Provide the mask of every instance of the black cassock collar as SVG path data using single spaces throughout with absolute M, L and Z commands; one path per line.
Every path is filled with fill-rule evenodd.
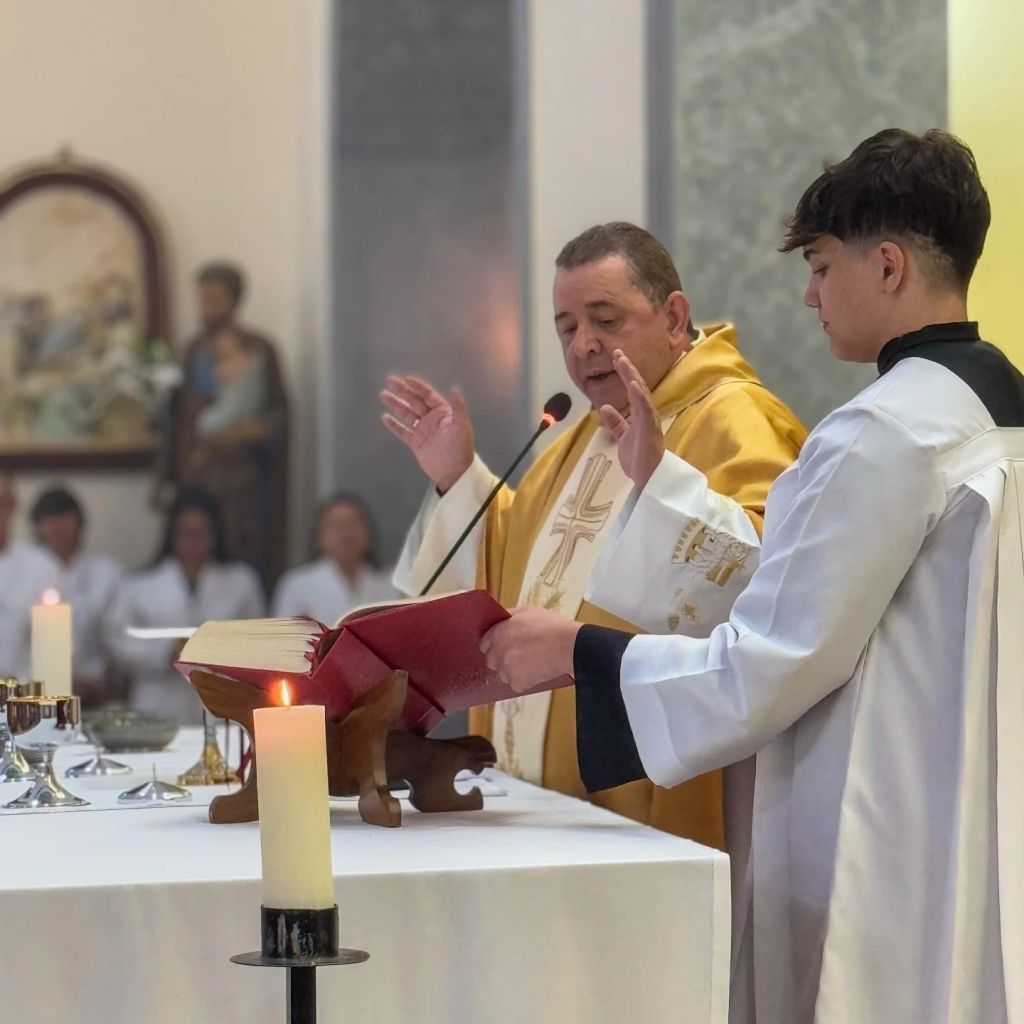
M 955 342 L 968 343 L 981 341 L 977 321 L 964 321 L 929 325 L 891 340 L 880 351 L 877 362 L 879 374 L 883 375 L 904 358 L 920 355 L 929 356 L 924 352 L 915 352 L 919 347 L 938 343 Z
M 942 365 L 960 378 L 983 403 L 997 427 L 1024 427 L 1024 377 L 998 348 L 980 339 L 977 322 L 969 321 L 930 325 L 892 340 L 885 345 L 878 356 L 878 372 L 884 375 L 906 358 L 922 358 Z

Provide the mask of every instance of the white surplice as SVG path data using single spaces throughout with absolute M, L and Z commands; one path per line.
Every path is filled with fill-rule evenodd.
M 62 597 L 72 608 L 73 647 L 72 652 L 74 678 L 91 682 L 103 682 L 107 678 L 110 659 L 104 622 L 111 609 L 123 571 L 119 563 L 110 557 L 90 552 L 78 552 L 68 563 L 61 565 L 56 585 Z
M 131 677 L 131 705 L 138 710 L 154 712 L 174 718 L 183 724 L 195 724 L 201 720 L 201 704 L 188 682 L 171 664 L 179 641 L 134 638 L 127 635 L 127 627 L 151 628 L 155 627 L 198 626 L 207 621 L 258 618 L 265 614 L 265 602 L 258 576 L 251 567 L 239 562 L 211 563 L 202 570 L 195 589 L 190 588 L 178 561 L 169 556 L 152 568 L 124 577 L 108 621 L 108 642 L 117 661 Z
M 389 572 L 368 566 L 363 566 L 356 581 L 350 581 L 333 559 L 322 558 L 313 562 L 287 571 L 282 577 L 275 590 L 271 614 L 276 617 L 307 616 L 327 625 L 332 625 L 350 611 L 362 605 L 389 600 L 399 595 L 391 581 Z
M 32 607 L 39 602 L 44 591 L 58 586 L 59 566 L 46 550 L 31 543 L 13 541 L 0 551 L 0 676 L 13 676 L 27 681 L 31 668 L 30 641 Z
M 734 984 L 731 1021 L 760 1024 L 1016 1024 L 1024 1020 L 1024 694 L 1024 577 L 1021 530 L 1024 483 L 1024 430 L 997 430 L 982 402 L 957 376 L 935 362 L 909 357 L 817 427 L 794 466 L 780 477 L 769 495 L 760 566 L 728 619 L 705 639 L 645 636 L 631 640 L 621 663 L 621 691 L 644 768 L 658 784 L 668 785 L 757 754 L 752 843 L 739 932 L 734 937 L 734 979 L 753 978 L 753 1001 L 741 983 Z
M 706 637 L 717 624 L 726 620 L 738 593 L 748 584 L 759 562 L 761 541 L 745 508 L 730 498 L 711 490 L 705 476 L 677 455 L 668 450 L 642 491 L 632 488 L 586 587 L 586 600 L 650 633 Z

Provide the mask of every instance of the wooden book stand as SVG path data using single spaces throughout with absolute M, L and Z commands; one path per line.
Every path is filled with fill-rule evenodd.
M 477 774 L 496 761 L 492 743 L 477 735 L 451 740 L 433 740 L 393 727 L 406 700 L 407 673 L 395 670 L 361 698 L 343 719 L 326 721 L 326 736 L 329 792 L 333 796 L 359 796 L 358 809 L 364 822 L 384 827 L 398 827 L 401 823 L 401 804 L 389 791 L 388 781 L 404 780 L 410 788 L 411 806 L 422 812 L 480 810 L 484 801 L 478 789 L 462 795 L 454 787 L 455 776 L 465 768 Z M 217 718 L 236 722 L 249 734 L 251 749 L 255 750 L 253 710 L 271 705 L 261 688 L 196 668 L 188 676 L 208 711 Z M 209 820 L 217 824 L 258 820 L 257 767 L 253 758 L 244 785 L 236 792 L 215 798 L 209 809 Z

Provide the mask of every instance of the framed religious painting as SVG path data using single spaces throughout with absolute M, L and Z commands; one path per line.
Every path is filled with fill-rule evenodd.
M 143 467 L 152 463 L 163 434 L 161 413 L 178 374 L 170 349 L 165 257 L 157 222 L 139 192 L 111 172 L 82 164 L 64 153 L 57 161 L 25 167 L 0 177 L 0 465 L 24 469 Z

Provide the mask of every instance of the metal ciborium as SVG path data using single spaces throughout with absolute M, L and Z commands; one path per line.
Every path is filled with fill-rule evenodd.
M 203 710 L 204 744 L 202 753 L 198 761 L 190 768 L 179 775 L 177 781 L 180 786 L 197 786 L 230 784 L 239 781 L 238 775 L 229 768 L 227 761 L 219 746 L 216 731 L 217 721 Z M 228 734 L 227 728 L 224 734 L 227 740 Z
M 68 792 L 59 782 L 53 772 L 53 757 L 58 748 L 75 741 L 80 723 L 80 700 L 73 696 L 41 696 L 37 697 L 9 697 L 6 704 L 7 723 L 10 731 L 29 764 L 35 770 L 35 778 L 31 787 L 19 798 L 7 804 L 8 809 L 84 806 L 88 802 Z
M 21 695 L 22 691 L 16 678 L 0 679 L 0 782 L 26 782 L 34 779 L 34 773 L 18 748 L 7 726 L 6 707 L 8 699 Z

